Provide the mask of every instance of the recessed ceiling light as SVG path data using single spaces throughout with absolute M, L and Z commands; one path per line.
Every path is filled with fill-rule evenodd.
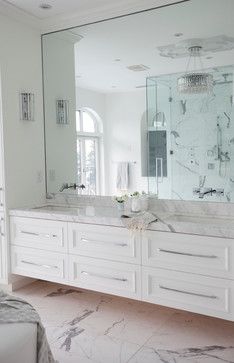
M 183 36 L 183 33 L 179 32 L 174 34 L 175 37 L 179 37 Z
M 51 5 L 46 3 L 43 3 L 39 5 L 40 8 L 44 10 L 48 10 L 52 8 L 52 6 Z
M 139 64 L 135 65 L 127 66 L 126 68 L 132 71 L 138 72 L 143 71 L 145 71 L 151 69 L 147 66 L 142 64 Z
M 116 58 L 115 61 L 116 62 L 120 62 L 122 60 L 120 58 Z

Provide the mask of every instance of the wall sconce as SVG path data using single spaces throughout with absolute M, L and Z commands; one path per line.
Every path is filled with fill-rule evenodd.
M 69 101 L 67 100 L 56 100 L 56 114 L 57 124 L 61 124 L 65 125 L 69 123 L 68 117 L 69 113 Z
M 20 95 L 20 120 L 27 121 L 34 121 L 34 95 L 33 93 L 21 92 Z

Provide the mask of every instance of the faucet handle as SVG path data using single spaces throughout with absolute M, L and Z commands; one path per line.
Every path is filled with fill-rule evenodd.
M 70 183 L 69 187 L 67 188 L 72 189 L 76 190 L 77 186 L 76 183 Z
M 75 183 L 70 183 L 70 184 L 69 188 L 72 189 L 76 190 L 77 189 L 83 189 L 81 190 L 85 189 L 85 185 L 83 184 L 79 185 Z
M 220 196 L 224 196 L 224 189 L 222 188 L 217 188 L 216 191 L 216 195 Z
M 82 190 L 86 188 L 84 184 L 80 184 L 82 185 L 77 185 L 77 188 L 82 189 Z
M 63 190 L 68 189 L 68 183 L 63 183 L 60 189 L 58 190 L 61 192 L 63 192 Z

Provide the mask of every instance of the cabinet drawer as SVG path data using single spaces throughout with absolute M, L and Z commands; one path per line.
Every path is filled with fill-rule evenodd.
M 49 250 L 59 252 L 67 252 L 67 223 L 58 221 L 44 220 L 29 218 L 17 217 L 13 217 L 10 219 L 11 237 L 11 244 L 22 246 Z
M 64 282 L 68 280 L 68 269 L 67 256 L 59 253 L 44 251 L 22 247 L 16 246 L 11 246 L 11 259 L 12 273 L 50 281 L 60 282 Z
M 125 263 L 113 262 L 78 256 L 69 255 L 70 281 L 76 286 L 84 288 L 116 295 L 137 299 L 141 299 L 141 270 L 140 266 Z
M 173 233 L 148 231 L 143 235 L 142 250 L 143 265 L 146 266 L 158 268 L 165 268 L 182 271 L 233 279 L 234 277 L 234 269 L 233 265 L 234 261 L 234 240 L 229 239 Z
M 230 320 L 234 320 L 234 281 L 229 280 L 183 273 L 183 272 L 170 271 L 159 269 L 147 268 L 143 267 L 142 276 L 143 296 L 143 300 L 149 302 L 199 313 L 218 317 Z
M 83 224 L 69 223 L 68 229 L 69 243 L 69 253 L 98 258 L 102 258 L 110 260 L 120 261 L 134 263 L 141 263 L 140 250 L 140 235 L 133 235 L 127 230 L 123 228 Z

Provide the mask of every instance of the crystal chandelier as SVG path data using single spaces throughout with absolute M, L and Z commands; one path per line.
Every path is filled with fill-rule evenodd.
M 200 63 L 200 69 L 203 69 L 200 55 L 202 47 L 200 46 L 193 46 L 188 48 L 189 54 L 189 59 L 186 71 L 186 73 L 177 79 L 177 88 L 179 93 L 188 94 L 210 93 L 213 88 L 213 78 L 212 74 L 200 71 L 193 71 L 189 72 L 189 68 L 192 57 L 194 61 L 194 69 L 196 69 L 196 60 L 199 59 Z

